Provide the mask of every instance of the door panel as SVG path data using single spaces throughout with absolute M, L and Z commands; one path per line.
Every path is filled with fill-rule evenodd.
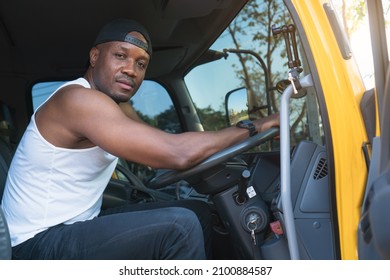
M 390 129 L 388 122 L 390 119 L 390 68 L 386 35 L 386 30 L 384 14 L 384 8 L 388 9 L 389 5 L 386 1 L 367 1 L 372 37 L 372 45 L 374 61 L 376 90 L 378 104 L 380 124 L 380 136 L 374 138 L 372 151 L 372 155 L 366 189 L 366 193 L 362 207 L 362 212 L 359 224 L 358 239 L 359 259 L 390 259 L 390 220 L 387 216 L 390 211 Z M 376 37 L 381 34 L 381 38 Z

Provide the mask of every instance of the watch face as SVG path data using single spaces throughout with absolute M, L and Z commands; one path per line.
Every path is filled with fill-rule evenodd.
M 249 120 L 243 120 L 237 123 L 238 128 L 239 127 L 244 128 L 249 128 L 250 124 L 251 124 L 253 123 Z
M 255 126 L 252 122 L 253 121 L 247 120 L 243 120 L 239 122 L 238 122 L 236 126 L 240 128 L 243 128 L 248 129 L 249 133 L 249 136 L 253 136 L 257 134 L 257 132 Z

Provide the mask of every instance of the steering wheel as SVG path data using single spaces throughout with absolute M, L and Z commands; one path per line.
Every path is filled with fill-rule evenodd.
M 194 176 L 228 160 L 229 159 L 250 149 L 263 143 L 279 134 L 279 127 L 271 127 L 271 128 L 246 139 L 234 145 L 220 151 L 214 154 L 199 164 L 192 167 L 183 171 L 178 171 L 174 170 L 163 173 L 155 177 L 149 182 L 148 187 L 155 189 L 163 187 L 184 179 Z

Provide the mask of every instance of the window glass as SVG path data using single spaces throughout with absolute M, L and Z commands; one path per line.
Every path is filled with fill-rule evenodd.
M 172 101 L 164 87 L 153 81 L 145 80 L 142 84 L 137 93 L 129 102 L 130 102 L 137 113 L 144 121 L 163 130 L 173 133 L 177 133 L 181 132 L 181 126 Z M 43 102 L 60 86 L 65 82 L 61 81 L 57 81 L 55 82 L 44 82 L 34 85 L 32 89 L 32 96 L 33 108 L 34 110 Z
M 145 80 L 136 94 L 130 101 L 137 113 L 143 120 L 151 125 L 168 132 L 173 133 L 180 133 L 182 131 L 178 116 L 172 101 L 166 89 L 156 82 L 148 80 Z
M 348 39 L 355 59 L 358 66 L 366 88 L 369 89 L 373 88 L 375 84 L 373 59 L 369 21 L 367 9 L 367 4 L 365 0 L 346 1 L 340 0 L 332 0 L 332 4 L 337 12 L 339 18 Z M 389 37 L 390 29 L 390 0 L 382 0 L 386 31 L 387 44 L 388 50 L 390 47 Z
M 144 121 L 153 126 L 171 133 L 178 133 L 182 131 L 179 119 L 176 112 L 172 101 L 167 91 L 159 84 L 153 81 L 148 80 L 144 80 L 136 95 L 129 101 L 138 114 Z M 62 80 L 57 82 L 49 82 L 39 83 L 33 86 L 32 91 L 32 100 L 34 110 L 52 94 L 58 87 L 64 83 Z M 125 163 L 122 159 L 121 164 L 127 164 L 130 170 L 142 180 L 146 182 L 155 175 L 156 171 L 148 167 L 130 162 Z
M 34 111 L 60 86 L 64 83 L 66 82 L 62 81 L 56 81 L 54 82 L 43 82 L 35 84 L 32 89 L 32 99 L 33 109 Z
M 233 112 L 227 112 L 225 100 L 232 90 L 242 87 L 247 88 L 247 99 L 240 102 L 247 106 L 247 115 L 252 119 L 261 118 L 273 113 L 279 112 L 281 91 L 276 90 L 282 85 L 281 81 L 288 79 L 290 68 L 288 64 L 289 59 L 283 35 L 273 36 L 272 28 L 279 28 L 293 24 L 288 11 L 281 0 L 273 1 L 251 0 L 244 8 L 236 18 L 209 49 L 220 52 L 222 58 L 196 67 L 185 77 L 186 84 L 195 104 L 205 130 L 216 130 L 233 124 L 244 116 L 241 109 L 237 110 L 236 118 L 233 123 L 227 121 L 228 117 Z M 323 145 L 323 134 L 317 99 L 313 88 L 308 90 L 298 98 L 291 99 L 290 106 L 290 114 L 291 140 L 293 145 L 303 139 L 314 141 Z M 293 62 L 298 60 L 296 69 L 301 72 L 299 76 L 301 78 L 310 73 L 304 55 L 297 32 L 295 32 L 296 46 L 298 57 L 292 57 Z M 279 145 L 272 145 L 275 150 Z M 270 149 L 268 144 L 265 149 Z M 227 56 L 223 57 L 225 51 Z
M 389 60 L 390 62 L 390 1 L 386 0 L 382 0 L 383 9 L 385 24 L 386 33 L 387 49 L 388 47 Z

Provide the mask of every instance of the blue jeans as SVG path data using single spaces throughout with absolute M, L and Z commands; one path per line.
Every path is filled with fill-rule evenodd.
M 53 227 L 14 247 L 13 254 L 13 259 L 74 259 L 78 260 L 85 259 L 91 260 L 96 259 L 114 260 L 125 259 L 206 259 L 204 237 L 209 240 L 211 228 L 211 217 L 208 217 L 208 209 L 204 208 L 206 204 L 202 205 L 202 201 L 182 201 L 163 203 L 154 203 L 132 204 L 102 211 L 98 217 L 88 221 L 78 222 L 71 225 L 61 224 Z M 200 219 L 203 226 L 203 232 L 201 227 Z M 195 215 L 195 210 L 199 216 Z

